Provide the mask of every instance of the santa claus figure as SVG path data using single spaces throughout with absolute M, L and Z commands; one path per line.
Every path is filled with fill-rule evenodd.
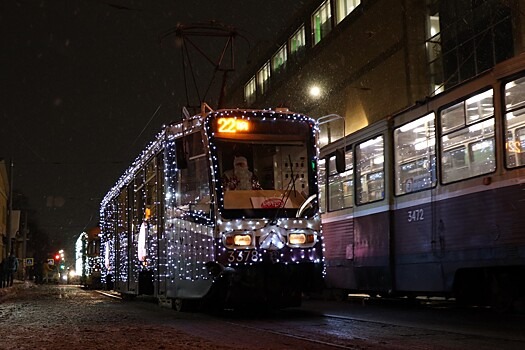
M 258 190 L 262 189 L 256 175 L 251 172 L 248 167 L 248 162 L 246 158 L 242 156 L 235 156 L 234 159 L 234 165 L 233 169 L 225 171 L 222 177 L 222 183 L 225 190 Z

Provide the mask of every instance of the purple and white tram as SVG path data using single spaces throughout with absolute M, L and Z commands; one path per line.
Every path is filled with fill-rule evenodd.
M 104 280 L 124 296 L 152 295 L 162 300 L 173 301 L 174 308 L 181 309 L 196 300 L 209 307 L 234 307 L 245 303 L 283 307 L 300 305 L 302 293 L 320 288 L 323 276 L 322 240 L 317 198 L 317 128 L 314 120 L 286 110 L 235 110 L 212 111 L 166 126 L 111 189 L 101 203 L 101 255 L 104 259 Z
M 327 274 L 326 281 L 329 288 L 345 292 L 363 292 L 382 295 L 439 295 L 453 297 L 462 302 L 489 305 L 502 310 L 509 309 L 525 295 L 525 59 L 523 55 L 497 65 L 478 77 L 385 120 L 367 127 L 323 148 L 320 157 L 323 235 L 326 248 L 325 254 Z M 345 145 L 346 169 L 336 172 L 336 152 Z

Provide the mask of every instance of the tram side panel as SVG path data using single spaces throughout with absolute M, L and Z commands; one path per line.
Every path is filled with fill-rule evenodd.
M 394 248 L 395 282 L 396 290 L 406 292 L 424 291 L 429 292 L 442 292 L 444 284 L 441 261 L 445 252 L 445 243 L 444 238 L 434 227 L 435 222 L 433 218 L 434 212 L 430 198 L 420 203 L 419 201 L 407 202 L 405 196 L 403 206 L 394 210 L 393 218 L 394 236 Z M 429 195 L 430 191 L 418 193 L 415 198 L 425 194 Z
M 391 256 L 390 253 L 391 249 L 390 244 L 391 239 L 390 234 L 390 216 L 388 211 L 380 211 L 382 212 L 360 216 L 356 216 L 354 223 L 355 227 L 355 237 L 354 262 L 356 279 L 359 290 L 364 291 L 368 291 L 387 292 L 392 290 Z
M 325 246 L 325 254 L 326 276 L 325 281 L 327 288 L 347 290 L 355 290 L 357 286 L 354 270 L 354 222 L 353 218 L 347 218 L 340 221 L 327 221 L 323 223 L 323 235 Z
M 172 219 L 174 223 L 170 226 L 168 244 L 168 250 L 169 276 L 167 284 L 167 296 L 174 299 L 178 298 L 189 299 L 198 299 L 203 297 L 207 294 L 212 283 L 205 265 L 206 261 L 214 261 L 215 250 L 214 241 L 212 237 L 213 229 L 205 225 L 176 219 Z
M 456 189 L 455 194 L 447 193 L 443 188 L 432 202 L 411 205 L 405 201 L 405 207 L 394 211 L 394 232 L 396 289 L 399 291 L 452 294 L 458 277 L 458 270 L 465 280 L 459 283 L 470 283 L 484 273 L 483 269 L 525 264 L 520 254 L 525 244 L 523 229 L 525 224 L 523 196 L 524 187 L 520 184 L 506 187 L 494 186 L 489 190 L 480 178 L 454 185 Z M 470 272 L 472 277 L 463 277 Z
M 176 142 L 168 142 L 164 151 L 165 159 L 165 164 L 176 164 L 181 161 L 181 153 L 187 151 L 188 160 L 186 164 L 179 169 L 168 166 L 165 170 L 166 181 L 165 190 L 165 218 L 164 225 L 165 229 L 167 262 L 166 295 L 172 299 L 198 299 L 204 297 L 211 287 L 212 279 L 205 265 L 209 261 L 215 261 L 214 226 L 211 220 L 212 211 L 211 200 L 211 190 L 208 160 L 204 155 L 202 140 L 202 131 L 187 135 Z M 172 196 L 179 192 L 181 196 Z
M 497 183 L 493 183 L 494 188 L 440 201 L 436 205 L 439 221 L 437 230 L 442 237 L 445 248 L 445 253 L 443 257 L 443 267 L 446 278 L 446 291 L 453 290 L 458 298 L 468 298 L 474 296 L 478 298 L 490 298 L 490 294 L 494 292 L 494 281 L 503 275 L 512 276 L 523 275 L 523 267 L 525 263 L 525 237 L 523 229 L 525 224 L 523 194 L 525 189 L 522 184 L 500 187 Z M 481 299 L 486 302 L 491 300 Z
M 327 204 L 334 203 L 333 210 L 323 214 L 323 230 L 327 271 L 326 279 L 328 288 L 341 288 L 349 291 L 379 293 L 388 293 L 393 289 L 392 256 L 391 216 L 389 209 L 390 193 L 390 175 L 387 170 L 391 161 L 389 153 L 384 152 L 390 138 L 387 132 L 388 122 L 385 120 L 350 136 L 345 142 L 339 141 L 330 148 L 322 151 L 322 159 L 326 159 L 328 179 L 323 178 L 328 184 L 325 190 L 328 195 Z M 345 173 L 337 176 L 333 153 L 336 147 L 345 148 Z M 349 194 L 353 197 L 351 203 L 336 199 L 342 195 Z M 342 179 L 343 185 L 338 184 Z

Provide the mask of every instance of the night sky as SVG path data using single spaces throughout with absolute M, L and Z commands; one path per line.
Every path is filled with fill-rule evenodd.
M 242 36 L 235 41 L 235 66 L 237 75 L 258 46 L 271 44 L 277 49 L 280 43 L 274 42 L 276 35 L 289 27 L 288 20 L 297 14 L 308 1 L 287 0 L 1 0 L 0 5 L 0 87 L 0 157 L 14 162 L 14 188 L 28 198 L 30 207 L 35 210 L 39 228 L 49 233 L 53 248 L 70 247 L 79 234 L 97 223 L 100 200 L 140 152 L 161 129 L 162 125 L 180 118 L 182 106 L 187 104 L 180 51 L 171 37 L 159 42 L 160 35 L 178 24 L 207 23 L 214 21 L 235 27 Z M 207 85 L 212 77 L 212 66 L 197 56 L 192 56 L 194 68 L 201 83 Z M 203 48 L 216 56 L 225 43 L 214 39 L 213 43 Z M 215 89 L 208 94 L 212 106 L 219 95 Z

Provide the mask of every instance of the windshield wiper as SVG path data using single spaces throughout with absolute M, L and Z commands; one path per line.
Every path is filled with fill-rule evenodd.
M 271 220 L 267 223 L 272 225 L 276 224 L 276 222 L 277 218 L 280 213 L 282 208 L 284 208 L 292 192 L 293 189 L 295 193 L 296 186 L 295 188 L 296 178 L 293 171 L 293 163 L 292 163 L 290 154 L 288 155 L 290 167 L 291 178 L 281 198 L 280 203 L 272 220 Z
M 301 217 L 302 213 L 308 208 L 312 207 L 311 203 L 317 196 L 317 194 L 313 194 L 307 198 L 300 207 L 297 212 L 296 215 L 297 218 Z

